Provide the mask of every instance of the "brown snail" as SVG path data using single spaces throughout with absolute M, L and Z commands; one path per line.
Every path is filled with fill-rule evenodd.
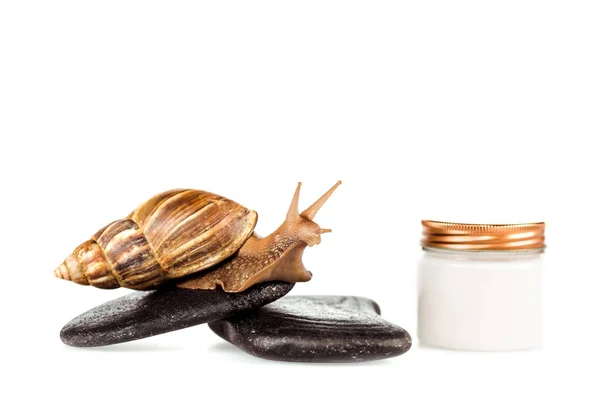
M 178 287 L 193 289 L 216 289 L 219 285 L 225 292 L 240 292 L 257 283 L 278 280 L 292 283 L 309 281 L 313 275 L 303 267 L 302 258 L 305 247 L 321 243 L 320 234 L 332 231 L 320 228 L 312 219 L 342 181 L 340 181 L 302 213 L 297 212 L 301 182 L 297 187 L 285 220 L 282 225 L 267 237 L 261 238 L 253 233 L 258 217 L 257 213 L 221 196 L 204 191 L 177 189 L 158 194 L 141 205 L 125 218 L 112 222 L 74 250 L 54 272 L 57 277 L 81 284 L 107 289 L 122 287 L 140 290 L 154 289 L 168 281 L 174 281 Z

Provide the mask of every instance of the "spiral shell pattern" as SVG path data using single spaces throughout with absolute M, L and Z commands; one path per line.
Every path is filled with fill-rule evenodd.
M 103 228 L 90 239 L 76 248 L 54 272 L 57 277 L 85 285 L 108 289 L 120 287 L 142 290 L 154 288 L 167 280 L 183 277 L 211 267 L 230 256 L 239 249 L 252 233 L 257 221 L 256 213 L 226 198 L 204 191 L 179 189 L 162 193 L 150 199 L 135 210 L 126 218 L 115 221 Z

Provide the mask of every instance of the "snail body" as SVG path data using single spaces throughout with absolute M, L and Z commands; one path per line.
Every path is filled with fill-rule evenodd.
M 191 189 L 177 189 L 158 194 L 141 205 L 125 218 L 110 223 L 74 250 L 54 272 L 57 277 L 81 284 L 106 289 L 122 287 L 139 290 L 154 289 L 169 282 L 184 288 L 210 290 L 219 287 L 228 292 L 240 292 L 257 283 L 274 280 L 290 282 L 302 282 L 310 280 L 312 275 L 302 265 L 302 255 L 305 248 L 320 243 L 320 235 L 331 230 L 321 228 L 312 219 L 341 182 L 337 182 L 328 192 L 302 213 L 298 213 L 299 182 L 284 223 L 268 237 L 260 238 L 253 232 L 258 218 L 257 213 L 231 200 L 209 192 Z

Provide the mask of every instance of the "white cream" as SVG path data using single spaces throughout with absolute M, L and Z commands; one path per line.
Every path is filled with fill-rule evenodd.
M 419 283 L 418 336 L 421 342 L 430 346 L 452 349 L 482 351 L 504 351 L 526 349 L 542 346 L 542 292 L 541 283 L 542 269 L 541 250 L 509 251 L 468 251 L 448 250 L 425 247 L 419 269 Z

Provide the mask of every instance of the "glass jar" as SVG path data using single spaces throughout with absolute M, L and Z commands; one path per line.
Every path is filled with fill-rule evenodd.
M 482 351 L 504 351 L 526 349 L 542 346 L 542 296 L 541 283 L 542 263 L 541 256 L 544 250 L 545 223 L 509 225 L 483 225 L 422 221 L 423 227 L 422 245 L 424 250 L 419 269 L 419 283 L 418 336 L 421 342 L 429 346 L 452 349 Z

